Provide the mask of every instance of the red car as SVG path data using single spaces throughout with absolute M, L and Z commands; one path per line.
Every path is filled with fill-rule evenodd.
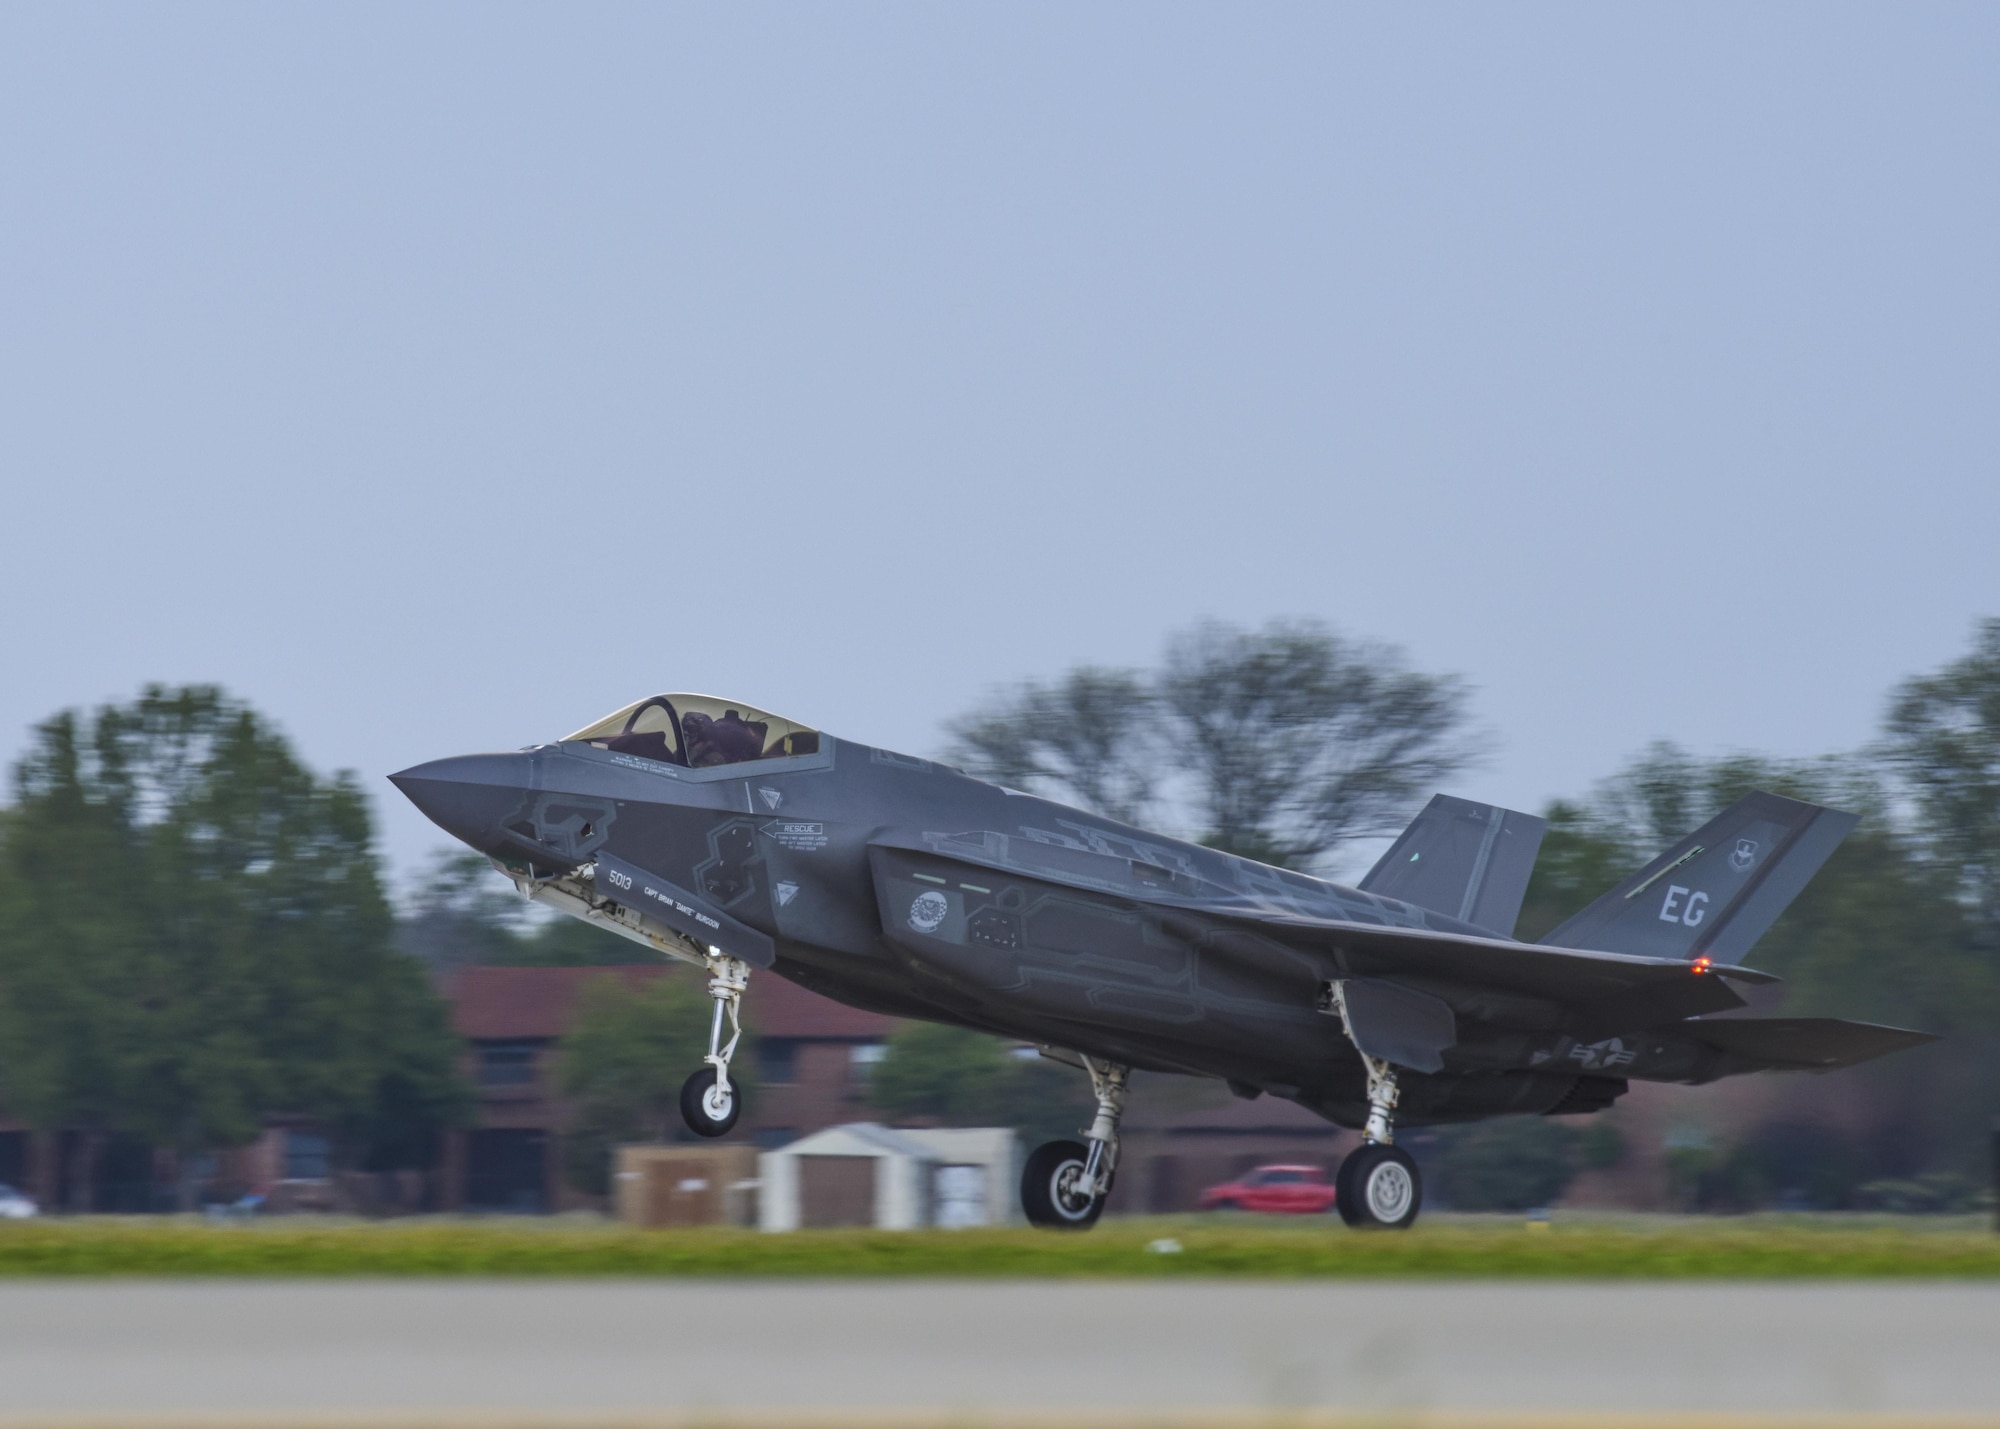
M 1259 1212 L 1317 1214 L 1333 1210 L 1336 1192 L 1320 1167 L 1303 1165 L 1274 1165 L 1255 1168 L 1237 1180 L 1205 1189 L 1199 1203 L 1203 1210 L 1234 1209 Z

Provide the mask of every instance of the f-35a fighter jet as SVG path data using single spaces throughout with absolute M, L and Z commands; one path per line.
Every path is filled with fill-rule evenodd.
M 1035 1045 L 1091 1077 L 1098 1109 L 1084 1140 L 1044 1144 L 1027 1157 L 1021 1191 L 1027 1218 L 1043 1227 L 1084 1228 L 1097 1219 L 1118 1167 L 1119 1125 L 1132 1068 L 1224 1079 L 1237 1094 L 1287 1097 L 1365 1136 L 1337 1173 L 1337 1207 L 1351 1225 L 1408 1227 L 1422 1202 L 1418 1166 L 1394 1141 L 1396 1128 L 1516 1114 L 1577 1114 L 1609 1107 L 1633 1079 L 1700 1084 L 1746 1071 L 1839 1068 L 1929 1040 L 1926 1033 L 1831 1019 L 1715 1017 L 1746 1005 L 1737 988 L 1777 981 L 1741 961 L 1855 823 L 1852 815 L 1757 792 L 1681 840 L 1536 945 L 1510 938 L 1544 830 L 1539 818 L 1439 795 L 1353 889 L 1256 863 L 976 780 L 940 764 L 834 738 L 735 701 L 665 693 L 642 700 L 549 745 L 436 760 L 391 778 L 440 827 L 491 858 L 527 896 L 706 970 L 714 1002 L 709 1054 L 680 1098 L 690 1128 L 714 1137 L 734 1126 L 740 1098 L 730 1072 L 741 996 L 754 969 L 875 1012 L 960 1025 Z

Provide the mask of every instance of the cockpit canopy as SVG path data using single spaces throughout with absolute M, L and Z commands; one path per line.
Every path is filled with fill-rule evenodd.
M 566 737 L 565 742 L 580 741 L 611 751 L 690 768 L 700 768 L 818 753 L 821 744 L 818 732 L 739 702 L 695 694 L 673 693 L 652 696 L 624 708 Z

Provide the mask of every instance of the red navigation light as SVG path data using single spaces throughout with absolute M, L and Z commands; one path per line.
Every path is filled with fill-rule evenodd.
M 1693 961 L 1693 971 L 1698 975 L 1709 972 L 1712 967 L 1712 959 L 1706 955 L 1697 957 Z

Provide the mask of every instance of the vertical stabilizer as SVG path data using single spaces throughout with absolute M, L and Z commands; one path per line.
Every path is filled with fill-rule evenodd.
M 1547 945 L 1687 960 L 1705 955 L 1718 963 L 1737 964 L 1803 888 L 1856 823 L 1858 816 L 1766 793 L 1752 793 L 1682 840 L 1543 939 Z
M 1439 794 L 1431 801 L 1357 886 L 1364 891 L 1417 906 L 1507 936 L 1512 934 L 1546 826 L 1545 821 L 1531 815 Z

